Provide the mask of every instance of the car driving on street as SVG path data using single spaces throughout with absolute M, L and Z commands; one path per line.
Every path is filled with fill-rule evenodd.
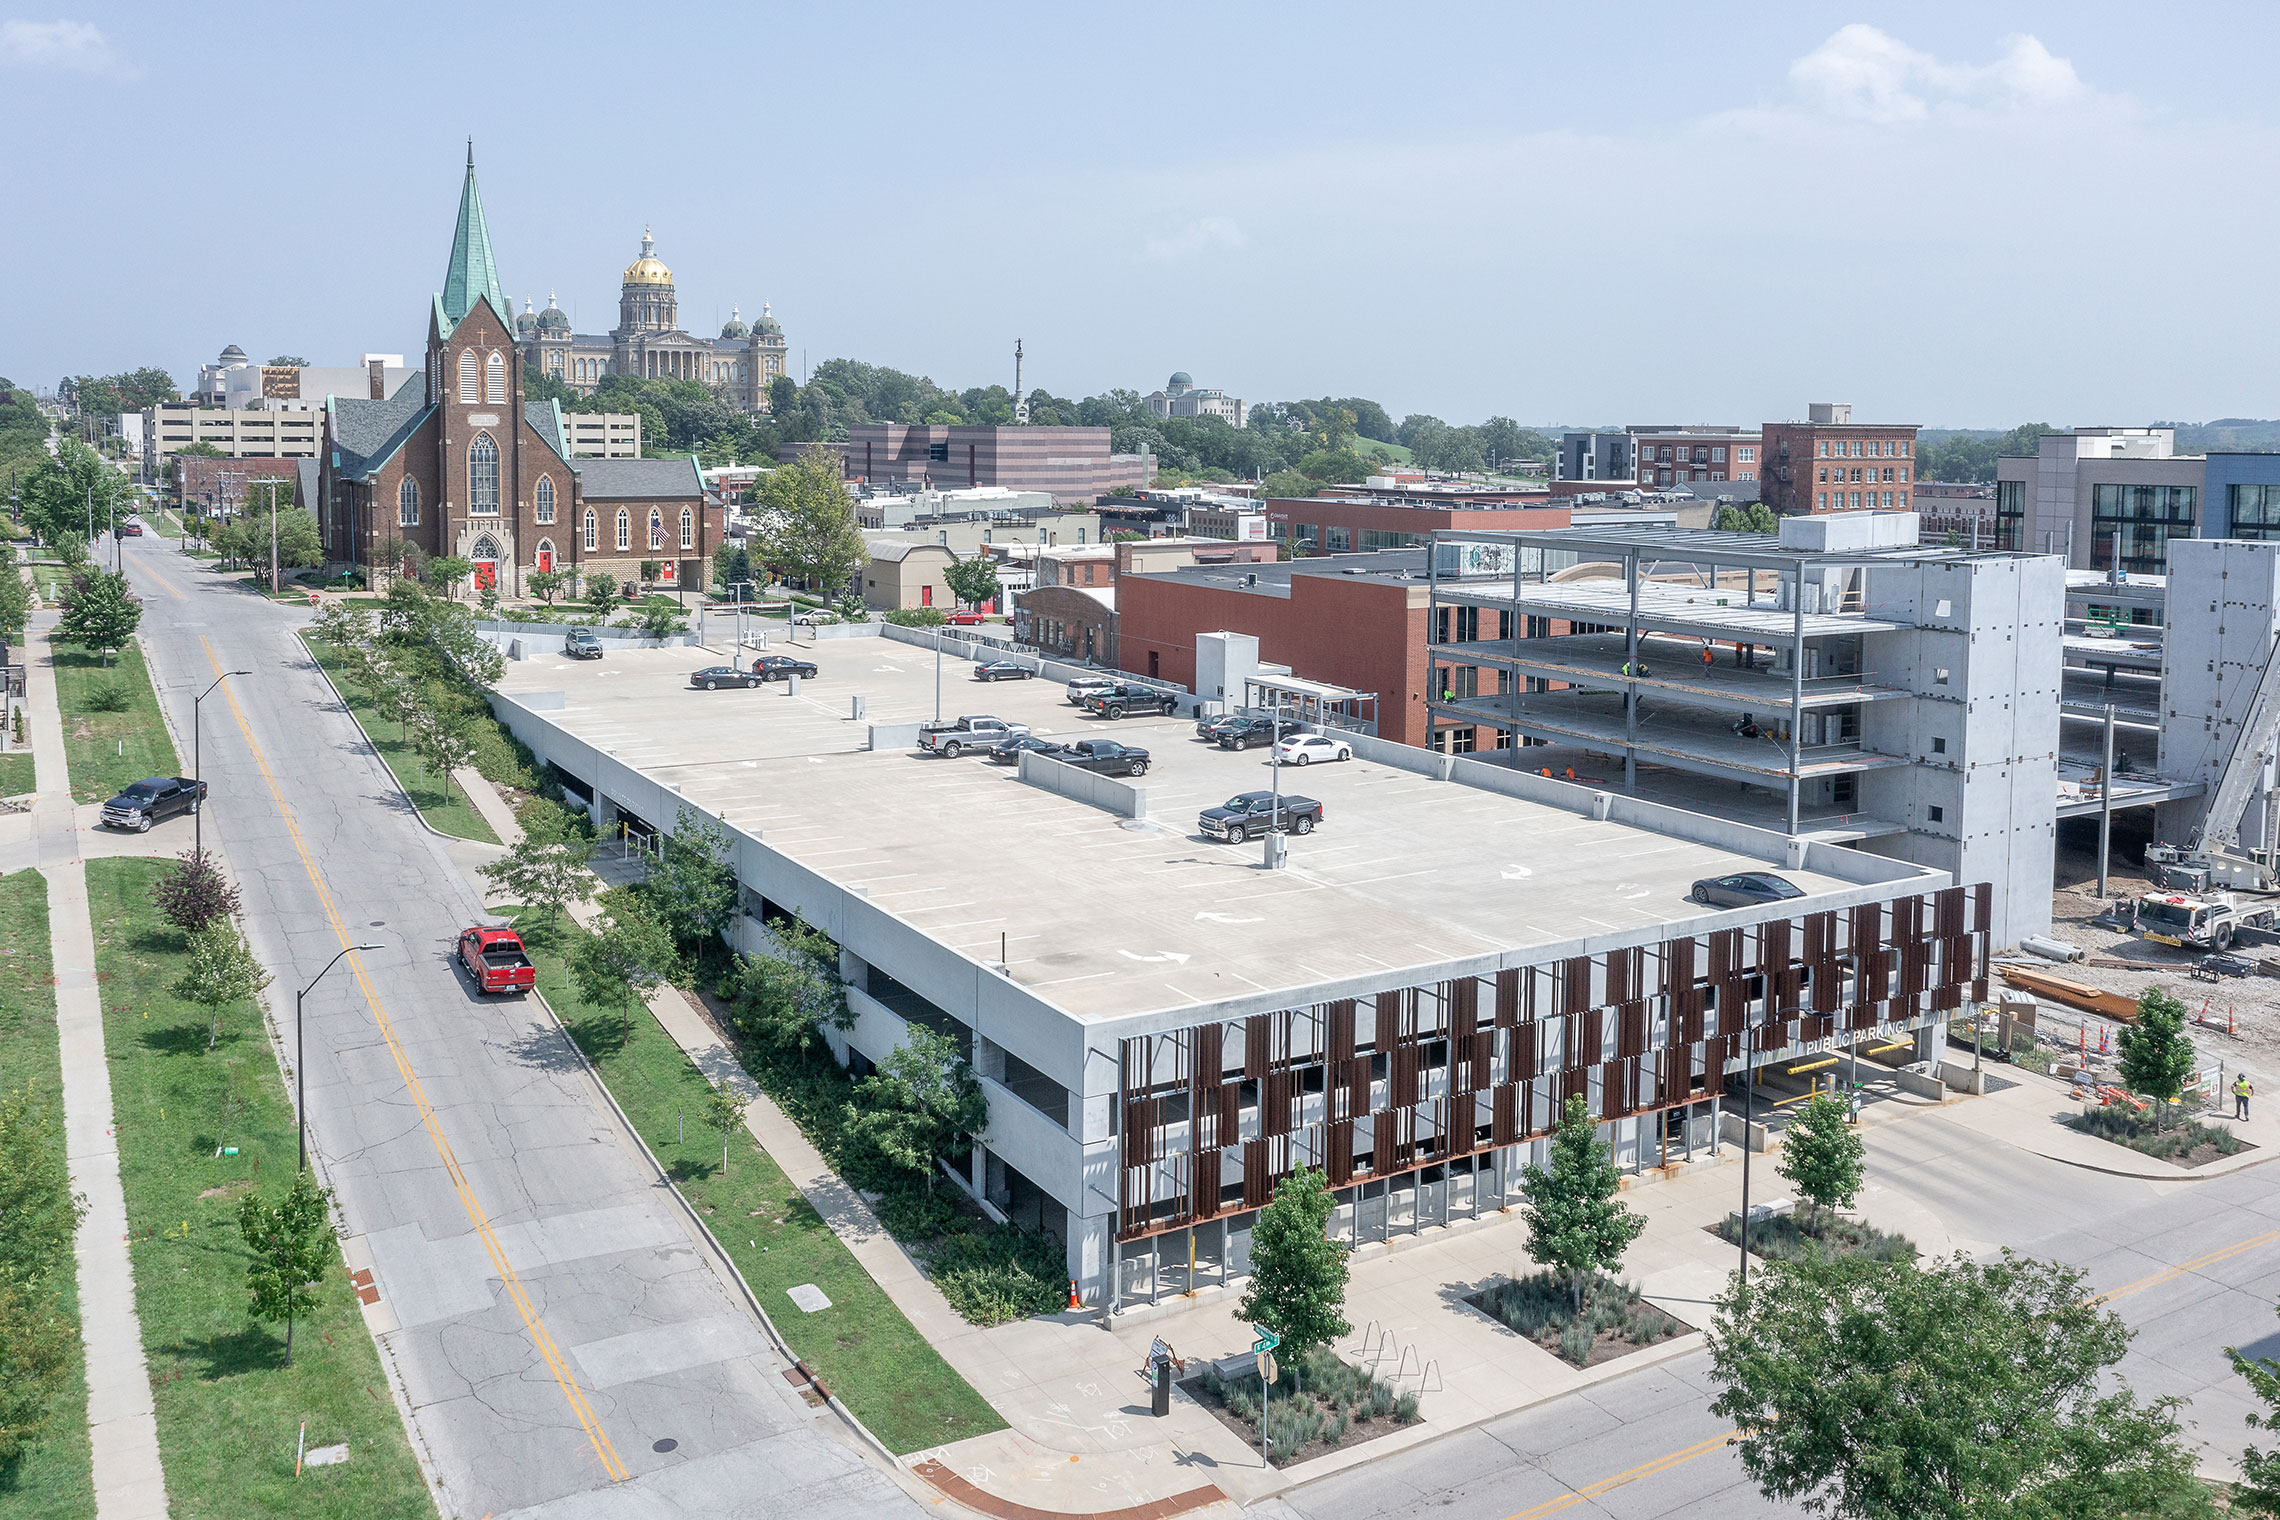
M 1324 818 L 1323 806 L 1318 800 L 1292 795 L 1277 796 L 1268 790 L 1239 794 L 1220 806 L 1203 810 L 1199 817 L 1199 827 L 1206 836 L 1228 842 L 1257 838 L 1270 832 L 1310 833 Z

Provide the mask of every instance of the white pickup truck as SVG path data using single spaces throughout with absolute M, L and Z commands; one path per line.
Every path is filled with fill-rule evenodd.
M 993 716 L 967 715 L 950 722 L 930 723 L 921 726 L 918 741 L 920 747 L 946 758 L 956 758 L 964 749 L 991 747 L 1007 739 L 1028 734 L 1031 729 L 1026 725 L 1010 723 Z

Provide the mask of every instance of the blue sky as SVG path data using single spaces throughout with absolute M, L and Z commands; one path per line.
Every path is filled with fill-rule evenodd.
M 416 351 L 447 252 L 465 139 L 472 136 L 505 286 L 516 299 L 557 294 L 585 332 L 613 326 L 617 279 L 650 224 L 695 332 L 772 301 L 798 364 L 851 355 L 962 385 L 1010 380 L 1013 340 L 1027 341 L 1029 382 L 1064 395 L 1156 386 L 1175 367 L 1252 399 L 1350 393 L 1463 422 L 1498 412 L 1529 422 L 1761 421 L 1848 399 L 1860 417 L 1950 427 L 2280 416 L 2270 314 L 2276 148 L 2269 65 L 2280 24 L 2272 7 L 2069 5 L 1188 7 L 976 6 L 109 6 L 25 12 L 0 0 L 0 91 L 13 141 L 1 238 L 0 373 L 27 382 L 159 362 L 183 379 L 225 344 L 343 364 L 368 351 Z

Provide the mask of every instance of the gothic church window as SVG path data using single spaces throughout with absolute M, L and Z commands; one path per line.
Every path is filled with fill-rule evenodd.
M 684 508 L 680 515 L 680 523 L 679 546 L 684 550 L 692 549 L 695 545 L 694 514 L 690 509 Z
M 622 552 L 631 548 L 631 519 L 629 510 L 620 508 L 616 518 L 616 548 Z
M 491 404 L 505 404 L 507 397 L 507 381 L 504 354 L 493 350 L 486 362 L 486 401 Z
M 416 526 L 419 522 L 419 489 L 415 480 L 407 476 L 400 484 L 398 495 L 399 501 L 399 520 L 401 526 Z
M 500 492 L 499 457 L 497 447 L 488 433 L 478 433 L 469 451 L 469 472 L 470 512 L 475 515 L 496 515 L 499 511 Z
M 553 523 L 555 519 L 555 490 L 550 476 L 542 475 L 536 486 L 534 495 L 536 519 L 539 523 Z
M 475 352 L 471 349 L 462 352 L 459 363 L 458 397 L 460 404 L 474 404 L 478 402 L 478 362 Z
M 589 508 L 584 515 L 582 537 L 583 550 L 591 552 L 597 548 L 597 513 Z

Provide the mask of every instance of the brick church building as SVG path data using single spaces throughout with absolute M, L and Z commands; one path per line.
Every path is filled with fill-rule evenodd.
M 459 556 L 474 564 L 473 585 L 520 597 L 528 573 L 546 570 L 638 581 L 642 561 L 659 562 L 658 586 L 706 586 L 708 560 L 723 538 L 723 507 L 707 499 L 696 459 L 572 459 L 559 408 L 553 402 L 526 402 L 513 318 L 497 274 L 470 152 L 444 288 L 432 300 L 424 366 L 383 399 L 328 397 L 319 484 L 320 519 L 328 561 L 369 571 L 381 547 L 399 539 L 432 557 Z

